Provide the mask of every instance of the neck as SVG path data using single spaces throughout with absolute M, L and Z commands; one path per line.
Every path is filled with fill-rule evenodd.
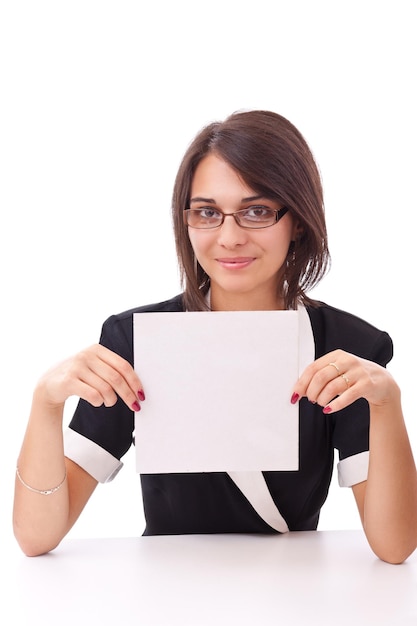
M 243 293 L 235 294 L 228 292 L 220 292 L 215 291 L 210 293 L 210 307 L 212 311 L 254 311 L 277 310 L 285 310 L 285 304 L 284 298 L 276 295 L 261 296 L 257 297 L 252 295 L 249 296 Z

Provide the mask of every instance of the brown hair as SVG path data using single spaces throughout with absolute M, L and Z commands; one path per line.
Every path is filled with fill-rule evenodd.
M 302 225 L 301 236 L 289 246 L 285 276 L 286 287 L 284 295 L 286 308 L 296 308 L 297 301 L 314 304 L 306 295 L 307 290 L 316 285 L 327 271 L 330 262 L 324 213 L 323 194 L 320 174 L 311 151 L 297 128 L 281 115 L 268 111 L 255 110 L 235 113 L 222 122 L 214 122 L 203 128 L 188 147 L 178 171 L 173 190 L 172 209 L 176 247 L 182 284 L 184 289 L 184 303 L 187 310 L 207 310 L 205 298 L 210 285 L 209 278 L 197 261 L 189 239 L 187 227 L 183 219 L 183 210 L 188 207 L 193 176 L 200 161 L 209 153 L 214 152 L 236 170 L 247 185 L 256 192 L 278 201 L 289 208 L 294 217 Z M 281 290 L 283 285 L 277 285 L 277 289 Z

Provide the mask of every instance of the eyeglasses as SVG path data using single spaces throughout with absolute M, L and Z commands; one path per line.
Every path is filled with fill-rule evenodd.
M 254 205 L 236 212 L 226 214 L 217 209 L 206 207 L 198 209 L 192 209 L 188 208 L 184 210 L 184 220 L 187 225 L 193 228 L 200 229 L 211 229 L 216 228 L 222 225 L 226 217 L 233 217 L 239 226 L 246 229 L 260 229 L 269 227 L 275 224 L 290 210 L 285 206 L 280 209 L 271 209 L 267 207 L 258 205 Z

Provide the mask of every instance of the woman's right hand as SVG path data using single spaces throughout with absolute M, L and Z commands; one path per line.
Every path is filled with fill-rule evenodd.
M 145 398 L 141 381 L 128 361 L 100 344 L 94 344 L 48 370 L 39 381 L 36 390 L 36 396 L 52 408 L 62 407 L 67 399 L 71 396 L 78 396 L 96 407 L 103 405 L 112 406 L 116 403 L 118 395 L 132 411 L 140 410 L 140 402 Z

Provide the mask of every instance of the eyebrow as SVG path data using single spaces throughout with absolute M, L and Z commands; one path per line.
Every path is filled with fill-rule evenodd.
M 196 202 L 203 202 L 209 204 L 216 204 L 216 200 L 211 198 L 206 198 L 198 196 L 190 199 L 190 204 Z M 266 196 L 262 195 L 256 195 L 244 198 L 241 199 L 241 203 L 251 202 L 256 201 L 262 199 L 267 199 Z

